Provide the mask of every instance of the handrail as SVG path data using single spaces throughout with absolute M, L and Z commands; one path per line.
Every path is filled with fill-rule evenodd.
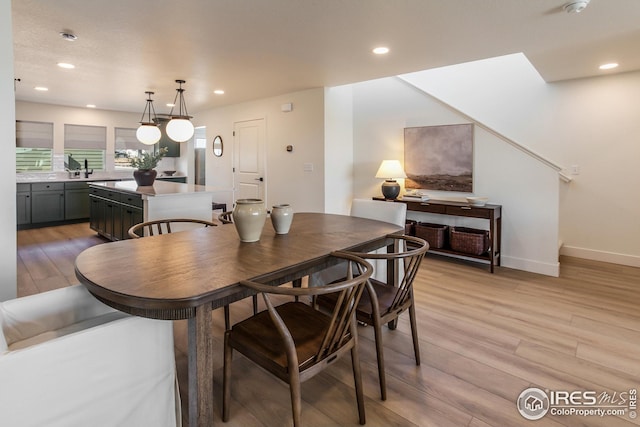
M 396 76 L 397 79 L 413 88 L 418 90 L 442 104 L 448 108 L 453 110 L 458 114 L 462 115 L 466 119 L 473 122 L 478 126 L 519 150 L 541 162 L 557 172 L 561 180 L 567 183 L 571 182 L 572 178 L 570 176 L 563 172 L 564 168 L 527 147 L 511 139 L 469 115 L 465 113 L 438 97 L 417 86 L 400 76 Z
M 567 183 L 570 183 L 573 179 L 573 178 L 565 174 L 564 172 L 560 171 L 558 173 L 561 180 Z

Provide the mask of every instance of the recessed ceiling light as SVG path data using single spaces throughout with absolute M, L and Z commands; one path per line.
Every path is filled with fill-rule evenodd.
M 166 106 L 169 107 L 173 107 L 176 105 L 172 103 L 167 103 Z
M 92 104 L 87 104 L 86 107 L 89 108 L 96 108 L 96 105 Z
M 607 70 L 615 68 L 619 66 L 619 64 L 617 63 L 607 63 L 599 66 L 599 69 L 603 70 Z
M 217 89 L 219 90 L 214 90 L 214 94 L 221 95 L 225 93 L 225 91 L 223 90 Z
M 386 54 L 389 52 L 389 48 L 385 47 L 377 47 L 372 50 L 372 52 L 375 54 L 379 55 Z
M 69 69 L 73 69 L 76 67 L 73 64 L 60 62 L 57 65 L 61 68 Z
M 37 86 L 33 88 L 36 90 L 39 91 L 48 91 L 48 88 L 47 87 Z

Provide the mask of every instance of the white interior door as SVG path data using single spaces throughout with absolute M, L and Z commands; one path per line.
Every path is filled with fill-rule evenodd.
M 236 122 L 234 125 L 234 157 L 235 161 L 234 168 L 235 194 L 236 199 L 251 198 L 262 199 L 267 207 L 265 185 L 266 187 L 265 166 L 265 150 L 266 140 L 264 119 L 257 119 L 255 120 Z

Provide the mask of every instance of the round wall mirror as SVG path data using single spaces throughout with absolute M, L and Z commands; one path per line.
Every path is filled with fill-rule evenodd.
M 221 157 L 223 153 L 223 142 L 221 136 L 220 137 L 219 135 L 214 138 L 213 143 L 213 154 L 218 157 Z

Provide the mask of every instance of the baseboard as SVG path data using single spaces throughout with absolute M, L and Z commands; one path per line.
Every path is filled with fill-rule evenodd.
M 541 274 L 554 277 L 559 277 L 560 267 L 559 262 L 553 263 L 546 263 L 538 261 L 504 256 L 501 260 L 501 265 L 505 267 Z
M 563 245 L 560 250 L 560 255 L 568 256 L 586 259 L 611 263 L 635 267 L 640 267 L 640 256 L 629 255 L 611 252 L 575 247 Z

